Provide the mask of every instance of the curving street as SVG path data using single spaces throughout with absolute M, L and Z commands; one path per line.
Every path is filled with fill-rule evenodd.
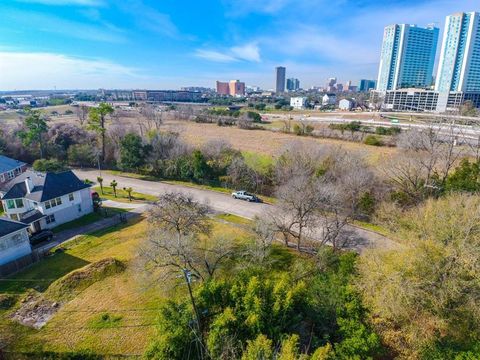
M 199 189 L 175 184 L 168 184 L 163 182 L 149 181 L 132 178 L 109 174 L 110 173 L 102 171 L 102 176 L 105 184 L 109 184 L 112 180 L 116 180 L 119 188 L 126 187 L 131 187 L 137 192 L 157 196 L 169 192 L 181 192 L 191 194 L 198 201 L 207 203 L 214 210 L 221 213 L 228 213 L 250 219 L 267 214 L 272 209 L 272 205 L 261 203 L 252 203 L 234 199 L 227 194 L 209 190 Z M 349 236 L 355 239 L 355 245 L 351 248 L 360 252 L 365 249 L 372 247 L 393 248 L 397 246 L 395 242 L 375 232 L 367 230 L 354 226 L 348 226 Z M 73 170 L 80 179 L 95 180 L 99 174 L 98 170 Z M 320 231 L 322 229 L 317 229 L 313 232 Z

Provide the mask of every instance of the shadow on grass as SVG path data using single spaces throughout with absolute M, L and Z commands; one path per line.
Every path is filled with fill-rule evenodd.
M 64 252 L 57 252 L 52 255 L 45 258 L 34 264 L 28 268 L 7 278 L 0 279 L 0 293 L 11 293 L 20 294 L 32 289 L 41 292 L 45 291 L 53 282 L 72 271 L 85 266 L 90 263 L 83 259 L 76 257 Z

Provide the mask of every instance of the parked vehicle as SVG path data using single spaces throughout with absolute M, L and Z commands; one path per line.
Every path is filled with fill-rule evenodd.
M 43 242 L 52 240 L 54 235 L 52 231 L 48 230 L 43 230 L 41 231 L 36 233 L 30 236 L 30 241 L 31 245 L 35 245 Z
M 249 193 L 245 191 L 237 191 L 232 193 L 232 197 L 235 199 L 245 200 L 251 202 L 261 202 L 261 198 L 260 200 L 256 195 Z

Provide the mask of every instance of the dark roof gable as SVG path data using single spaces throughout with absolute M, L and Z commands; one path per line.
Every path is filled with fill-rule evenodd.
M 26 165 L 26 164 L 20 161 L 1 155 L 0 156 L 0 174 L 10 171 L 11 171 L 22 166 Z
M 71 193 L 90 187 L 82 181 L 71 171 L 67 171 L 59 173 L 39 173 L 30 171 L 29 170 L 7 184 L 2 200 L 21 198 L 25 198 L 33 200 L 33 201 L 42 202 Z M 29 194 L 25 182 L 28 177 L 33 184 L 33 189 Z
M 28 227 L 29 226 L 23 223 L 11 220 L 8 218 L 0 217 L 0 237 L 2 237 Z

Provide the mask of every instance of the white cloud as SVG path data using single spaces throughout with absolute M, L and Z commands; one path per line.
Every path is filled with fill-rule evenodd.
M 146 4 L 141 0 L 122 0 L 115 3 L 121 10 L 134 18 L 138 26 L 151 31 L 174 38 L 176 37 L 180 37 L 179 32 L 176 26 L 172 21 L 169 15 L 161 12 Z
M 31 3 L 35 3 L 44 5 L 65 6 L 87 6 L 92 7 L 103 6 L 105 1 L 101 0 L 14 0 L 18 2 Z
M 195 52 L 195 56 L 206 60 L 217 62 L 232 62 L 237 61 L 239 60 L 230 55 L 213 50 L 197 49 Z
M 57 16 L 44 14 L 39 12 L 17 11 L 16 10 L 10 11 L 7 10 L 2 13 L 2 20 L 5 24 L 12 23 L 18 28 L 25 27 L 25 28 L 34 27 L 36 31 L 54 33 L 63 36 L 86 40 L 105 42 L 118 43 L 126 42 L 126 38 L 123 32 L 114 26 L 105 23 L 99 25 L 67 20 Z
M 235 46 L 229 49 L 234 57 L 238 59 L 255 62 L 260 62 L 260 51 L 258 45 L 254 43 L 250 43 L 242 46 Z
M 194 55 L 200 58 L 215 62 L 233 62 L 238 61 L 259 62 L 261 61 L 260 52 L 259 46 L 255 43 L 246 43 L 248 44 L 235 46 L 221 50 L 201 49 L 197 49 Z
M 104 88 L 120 87 L 131 88 L 136 82 L 143 81 L 144 77 L 135 69 L 106 60 L 96 59 L 87 59 L 52 53 L 5 52 L 0 52 L 0 90 L 27 89 L 50 89 L 54 87 L 67 89 Z

